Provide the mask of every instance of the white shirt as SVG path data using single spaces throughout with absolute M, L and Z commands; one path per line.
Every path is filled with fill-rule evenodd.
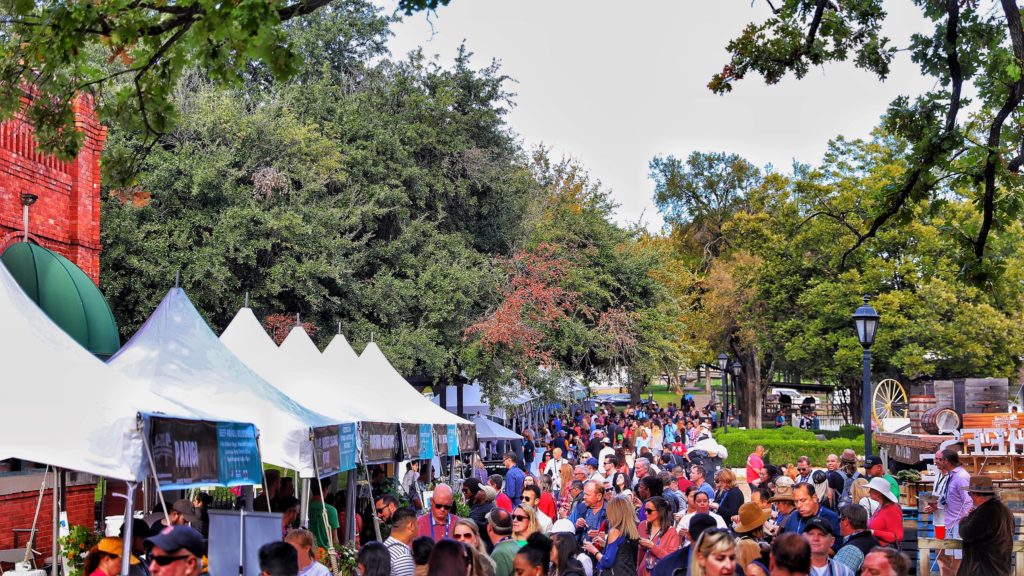
M 556 491 L 561 490 L 561 478 L 560 469 L 563 464 L 567 464 L 569 460 L 563 459 L 556 459 L 552 458 L 545 466 L 543 473 L 548 474 L 552 480 L 552 489 Z
M 601 466 L 603 466 L 605 462 L 606 456 L 614 456 L 615 450 L 609 445 L 605 445 L 605 447 L 600 450 L 598 457 L 598 461 Z
M 684 529 L 688 531 L 690 522 L 692 518 L 697 512 L 692 513 L 689 513 L 683 516 L 676 527 L 677 530 Z M 715 521 L 718 528 L 727 528 L 723 518 L 715 512 L 709 512 L 708 513 Z
M 391 576 L 413 576 L 415 569 L 415 565 L 413 561 L 409 547 L 402 542 L 390 536 L 384 543 L 389 553 L 391 560 Z
M 551 518 L 542 511 L 536 508 L 536 512 L 538 523 L 541 529 L 541 532 L 547 534 L 553 522 Z

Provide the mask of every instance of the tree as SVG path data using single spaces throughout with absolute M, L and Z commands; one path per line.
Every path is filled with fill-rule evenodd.
M 277 80 L 287 80 L 301 67 L 301 58 L 284 24 L 323 9 L 331 0 L 275 0 L 264 2 L 221 2 L 210 0 L 103 2 L 80 2 L 9 0 L 2 6 L 5 16 L 0 25 L 0 118 L 6 119 L 22 111 L 35 127 L 35 136 L 41 148 L 67 159 L 76 155 L 82 138 L 74 128 L 73 102 L 76 95 L 85 91 L 98 92 L 103 119 L 143 131 L 151 143 L 174 126 L 177 115 L 173 93 L 184 72 L 197 67 L 215 84 L 238 87 L 251 62 L 258 62 Z M 438 0 L 400 0 L 399 7 L 408 12 L 437 8 Z M 380 12 L 364 0 L 344 0 L 334 10 Z
M 144 159 L 134 186 L 109 189 L 103 203 L 103 285 L 126 337 L 149 315 L 180 269 L 183 287 L 214 327 L 223 329 L 249 292 L 257 314 L 293 318 L 296 313 L 328 335 L 339 322 L 355 347 L 375 339 L 401 373 L 443 382 L 459 376 L 463 329 L 482 315 L 500 278 L 490 263 L 493 256 L 509 256 L 523 225 L 522 208 L 537 191 L 526 159 L 502 120 L 508 98 L 502 89 L 505 79 L 495 66 L 474 69 L 466 51 L 448 68 L 415 54 L 405 61 L 382 60 L 375 51 L 389 21 L 373 11 L 329 10 L 286 27 L 302 51 L 338 43 L 368 48 L 331 51 L 327 60 L 308 62 L 290 82 L 272 83 L 254 66 L 241 88 L 221 88 L 197 69 L 184 76 L 173 93 L 181 119 Z M 146 134 L 114 124 L 109 143 L 112 152 L 129 154 L 145 144 Z
M 912 99 L 903 95 L 892 102 L 883 121 L 888 132 L 907 142 L 900 158 L 909 169 L 885 182 L 866 222 L 845 221 L 844 226 L 854 233 L 844 246 L 839 265 L 846 269 L 853 254 L 896 218 L 909 219 L 916 204 L 943 201 L 943 189 L 949 182 L 976 203 L 981 219 L 971 231 L 969 260 L 962 273 L 981 282 L 1001 266 L 1000 255 L 987 249 L 992 234 L 1016 221 L 1022 205 L 1019 172 L 1024 160 L 1020 106 L 1024 93 L 1024 32 L 1019 8 L 1013 0 L 1001 0 L 993 11 L 973 1 L 953 0 L 935 1 L 915 0 L 923 15 L 935 25 L 932 35 L 913 35 L 909 51 L 923 74 L 934 77 L 939 88 Z M 777 9 L 770 0 L 771 16 L 759 24 L 750 24 L 727 46 L 732 58 L 712 79 L 708 88 L 720 94 L 729 92 L 736 83 L 752 73 L 760 73 L 768 84 L 774 84 L 791 72 L 799 79 L 813 66 L 847 60 L 885 80 L 896 49 L 881 31 L 886 16 L 882 0 L 836 3 L 829 0 L 784 0 Z M 977 111 L 963 118 L 964 90 L 976 94 Z
M 500 401 L 502 392 L 512 386 L 527 387 L 550 395 L 564 374 L 614 377 L 625 371 L 635 401 L 655 376 L 676 371 L 680 363 L 678 303 L 664 282 L 665 248 L 636 230 L 621 229 L 610 221 L 613 207 L 606 191 L 577 164 L 566 160 L 553 164 L 542 149 L 534 155 L 533 172 L 543 191 L 530 206 L 525 244 L 511 259 L 496 262 L 505 272 L 503 287 L 490 310 L 466 331 L 469 342 L 464 356 L 468 375 L 481 379 L 492 399 Z

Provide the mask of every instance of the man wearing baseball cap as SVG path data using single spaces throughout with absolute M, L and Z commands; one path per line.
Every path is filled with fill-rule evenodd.
M 879 477 L 883 478 L 891 485 L 891 492 L 899 502 L 900 488 L 898 481 L 885 470 L 881 456 L 866 456 L 864 467 L 868 479 Z
M 198 518 L 195 514 L 195 510 L 192 502 L 187 499 L 180 499 L 175 501 L 169 510 L 166 518 L 160 515 L 159 519 L 151 524 L 152 531 L 157 532 L 168 526 L 178 526 L 198 523 Z
M 1011 571 L 1012 548 L 1014 532 L 1014 518 L 1012 512 L 998 497 L 991 477 L 971 475 L 967 492 L 975 508 L 959 523 L 959 533 L 963 543 L 963 557 L 957 575 L 1009 575 Z
M 807 539 L 811 548 L 811 575 L 816 576 L 824 574 L 830 576 L 854 576 L 854 572 L 845 565 L 829 557 L 830 552 L 835 543 L 835 536 L 832 531 L 832 525 L 821 518 L 815 517 L 809 520 L 804 529 L 804 535 Z
M 202 573 L 202 558 L 205 554 L 205 547 L 201 534 L 191 526 L 178 525 L 165 527 L 157 534 L 146 539 L 146 543 L 151 546 L 151 562 L 149 568 L 152 576 L 197 576 Z

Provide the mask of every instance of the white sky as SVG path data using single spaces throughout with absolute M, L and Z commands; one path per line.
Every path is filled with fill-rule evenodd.
M 654 231 L 663 223 L 653 204 L 653 183 L 648 177 L 648 161 L 654 156 L 671 154 L 684 159 L 693 150 L 738 153 L 760 167 L 771 163 L 780 171 L 789 171 L 794 159 L 808 164 L 820 161 L 828 140 L 840 134 L 850 138 L 866 137 L 892 99 L 901 94 L 915 95 L 934 86 L 932 80 L 921 77 L 905 51 L 900 53 L 887 83 L 847 64 L 814 70 L 800 82 L 789 76 L 775 86 L 765 86 L 760 77 L 748 76 L 727 96 L 713 95 L 705 86 L 727 61 L 726 44 L 750 21 L 766 18 L 768 9 L 764 0 L 648 0 L 627 3 L 590 0 L 455 0 L 432 15 L 417 14 L 394 26 L 390 49 L 396 58 L 419 46 L 448 66 L 463 39 L 474 56 L 472 66 L 480 68 L 497 58 L 504 73 L 517 81 L 507 88 L 518 95 L 507 121 L 529 149 L 541 143 L 553 148 L 553 155 L 575 157 L 611 191 L 619 206 L 616 219 L 623 224 L 641 221 Z M 931 29 L 916 7 L 905 0 L 887 0 L 887 33 L 897 47 L 908 47 L 910 33 Z M 391 12 L 397 0 L 374 0 Z

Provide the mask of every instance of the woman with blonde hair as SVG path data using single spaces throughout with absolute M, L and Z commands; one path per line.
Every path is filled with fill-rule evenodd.
M 289 530 L 284 539 L 284 541 L 291 545 L 296 549 L 298 557 L 298 576 L 330 576 L 330 572 L 328 568 L 316 560 L 314 535 L 308 530 L 300 528 Z
M 542 531 L 541 530 L 535 507 L 529 504 L 522 503 L 514 509 L 512 513 L 513 539 L 521 543 L 526 541 L 531 534 Z
M 583 549 L 597 558 L 598 562 L 594 571 L 604 576 L 635 576 L 637 572 L 637 558 L 639 535 L 635 517 L 635 511 L 631 498 L 625 495 L 618 495 L 609 501 L 606 508 L 608 531 L 606 542 L 603 551 L 598 550 L 592 542 L 585 542 Z
M 703 532 L 694 544 L 690 555 L 689 576 L 715 576 L 735 574 L 736 560 L 736 543 L 728 529 L 710 529 Z
M 860 477 L 853 481 L 851 489 L 852 501 L 863 507 L 867 512 L 869 519 L 875 514 L 881 506 L 880 503 L 869 497 L 870 492 L 867 479 Z
M 460 542 L 464 545 L 475 550 L 473 574 L 480 576 L 494 576 L 496 569 L 496 563 L 488 554 L 481 538 L 480 538 L 478 526 L 473 520 L 465 518 L 461 518 L 453 525 L 452 532 L 452 538 Z

